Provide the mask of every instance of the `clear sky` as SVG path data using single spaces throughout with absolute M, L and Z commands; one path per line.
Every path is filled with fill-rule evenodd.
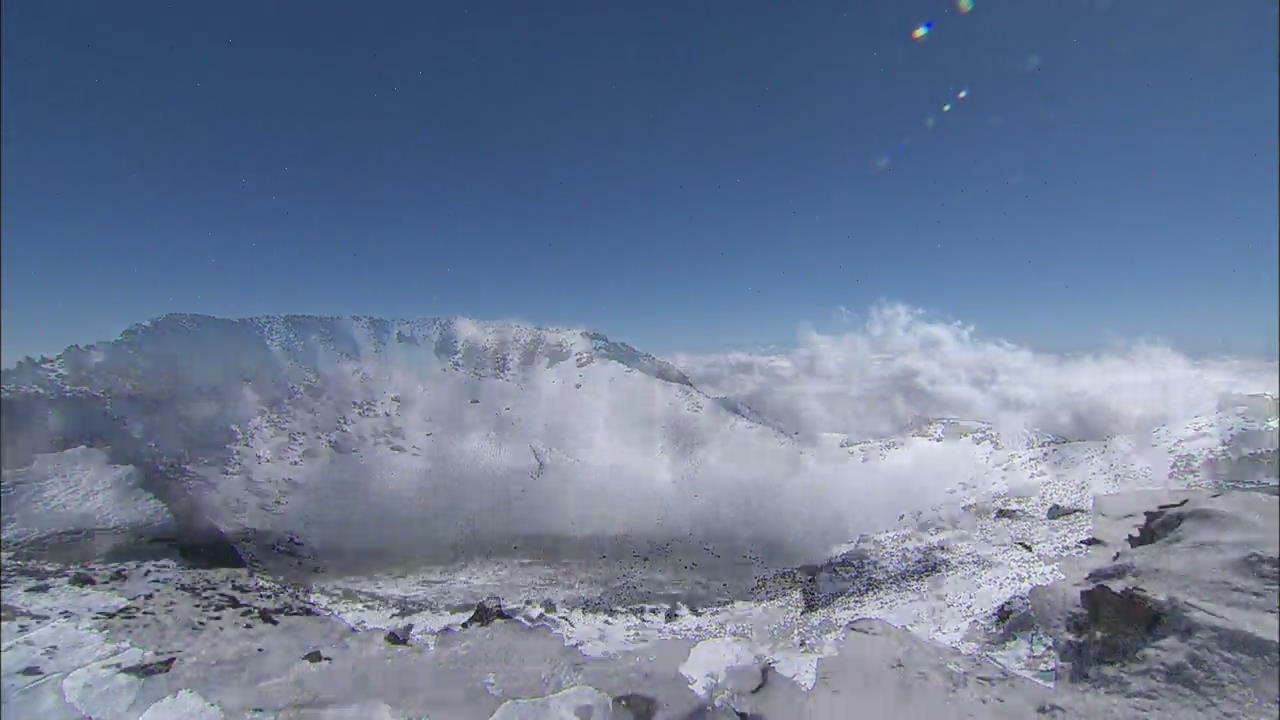
M 277 313 L 364 314 L 392 317 L 451 315 L 590 326 L 655 353 L 789 342 L 799 322 L 829 323 L 838 305 L 863 313 L 876 300 L 900 301 L 978 326 L 978 332 L 1049 350 L 1086 349 L 1135 338 L 1163 338 L 1192 353 L 1274 354 L 1277 340 L 1277 3 L 1273 0 L 1223 2 L 978 0 L 966 14 L 949 0 L 644 2 L 609 0 L 534 2 L 109 2 L 14 0 L 3 4 L 3 361 L 112 337 L 132 323 L 171 311 L 237 316 Z M 933 22 L 922 41 L 911 29 Z

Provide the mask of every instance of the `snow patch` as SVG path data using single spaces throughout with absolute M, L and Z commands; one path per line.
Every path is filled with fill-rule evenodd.
M 750 642 L 739 638 L 724 637 L 706 640 L 699 643 L 692 648 L 686 661 L 680 665 L 679 670 L 689 681 L 690 689 L 703 698 L 710 698 L 714 689 L 727 681 L 729 670 L 734 667 L 754 664 L 760 661 L 760 654 Z
M 107 451 L 81 446 L 56 453 L 37 455 L 31 467 L 3 471 L 3 538 L 5 542 L 20 542 L 37 538 L 47 534 L 80 531 L 105 531 L 142 530 L 156 532 L 172 525 L 173 517 L 161 501 L 141 486 L 141 474 L 134 466 L 110 464 Z
M 143 682 L 138 678 L 119 671 L 121 667 L 139 664 L 144 656 L 144 652 L 136 648 L 130 648 L 120 653 L 85 666 L 70 673 L 62 682 L 62 690 L 66 701 L 88 716 L 102 720 L 126 720 L 134 716 L 128 712 L 134 701 Z
M 224 716 L 221 710 L 215 705 L 207 701 L 198 693 L 189 689 L 184 689 L 153 704 L 140 716 L 140 720 L 221 720 Z M 370 714 L 365 716 L 371 720 L 378 716 Z
M 602 720 L 611 716 L 612 700 L 610 696 L 594 688 L 587 686 L 575 686 L 553 694 L 539 698 L 509 700 L 499 707 L 489 720 L 589 720 L 593 719 Z

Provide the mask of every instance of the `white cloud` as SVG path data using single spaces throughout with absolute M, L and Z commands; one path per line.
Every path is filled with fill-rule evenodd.
M 1215 410 L 1218 398 L 1225 392 L 1277 392 L 1276 363 L 1229 359 L 1196 361 L 1160 344 L 1140 343 L 1112 352 L 1073 356 L 1038 353 L 1003 341 L 981 338 L 971 326 L 929 321 L 922 311 L 899 304 L 881 304 L 873 307 L 861 329 L 829 336 L 807 329 L 800 332 L 796 349 L 774 354 L 733 353 L 709 355 L 678 354 L 670 358 L 706 391 L 733 396 L 787 426 L 804 433 L 839 432 L 859 438 L 887 436 L 897 432 L 915 415 L 987 420 L 1007 429 L 1032 427 L 1078 439 L 1096 439 L 1111 434 L 1133 432 Z

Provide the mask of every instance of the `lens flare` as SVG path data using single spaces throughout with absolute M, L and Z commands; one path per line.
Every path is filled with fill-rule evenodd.
M 949 103 L 943 105 L 942 110 L 944 112 L 948 112 L 952 109 L 952 105 Z
M 918 41 L 925 39 L 927 35 L 931 32 L 933 26 L 933 22 L 924 22 L 913 30 L 911 34 L 912 39 Z
M 956 0 L 956 7 L 960 14 L 966 14 L 972 11 L 974 4 L 973 0 Z
M 964 89 L 959 91 L 956 96 L 958 100 L 964 100 L 968 95 L 968 89 Z

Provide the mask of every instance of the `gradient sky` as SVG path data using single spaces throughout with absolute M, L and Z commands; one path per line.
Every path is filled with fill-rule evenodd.
M 839 305 L 863 314 L 878 299 L 905 302 L 977 326 L 978 332 L 1047 350 L 1083 350 L 1139 338 L 1162 338 L 1191 353 L 1275 354 L 1277 333 L 1277 4 L 1274 0 L 1220 2 L 981 0 L 965 15 L 948 1 L 640 2 L 135 2 L 12 0 L 3 4 L 3 362 L 115 336 L 128 325 L 169 311 L 238 316 L 275 313 L 366 314 L 390 317 L 449 315 L 590 326 L 655 353 L 789 342 L 803 320 L 830 328 Z M 926 40 L 912 41 L 911 29 L 932 20 Z

